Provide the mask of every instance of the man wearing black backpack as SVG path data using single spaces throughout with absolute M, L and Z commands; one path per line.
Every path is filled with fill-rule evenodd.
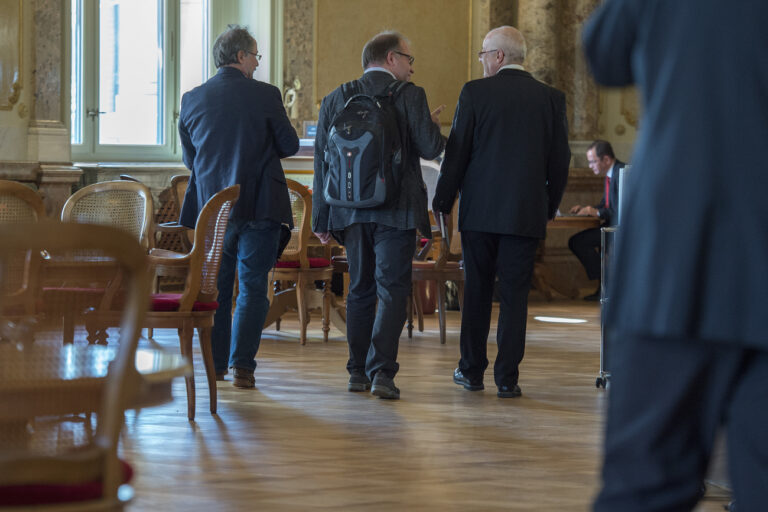
M 398 399 L 400 393 L 393 380 L 399 366 L 396 360 L 400 335 L 405 322 L 407 299 L 411 289 L 411 263 L 414 252 L 417 229 L 427 237 L 431 231 L 427 208 L 427 192 L 421 176 L 419 158 L 432 159 L 439 155 L 444 145 L 438 118 L 442 106 L 430 114 L 424 89 L 408 83 L 413 72 L 413 61 L 408 41 L 397 32 L 382 32 L 365 44 L 362 55 L 363 76 L 358 80 L 340 86 L 323 99 L 319 115 L 314 157 L 313 231 L 325 244 L 332 236 L 346 247 L 350 276 L 350 287 L 347 299 L 347 336 L 349 347 L 349 391 L 368 391 L 381 398 Z M 370 116 L 375 116 L 391 127 L 381 134 L 380 123 L 364 124 Z M 356 108 L 344 108 L 349 99 Z

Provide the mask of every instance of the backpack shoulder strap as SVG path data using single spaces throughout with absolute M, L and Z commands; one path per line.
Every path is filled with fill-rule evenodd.
M 362 88 L 358 80 L 352 80 L 341 85 L 341 90 L 343 97 L 344 105 L 351 98 L 356 95 L 363 93 Z
M 411 82 L 405 81 L 395 80 L 388 85 L 385 91 L 386 92 L 386 96 L 390 97 L 393 102 L 400 93 L 406 86 L 411 85 Z

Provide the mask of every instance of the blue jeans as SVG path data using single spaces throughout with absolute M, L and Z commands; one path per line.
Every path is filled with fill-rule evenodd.
M 263 325 L 269 308 L 268 291 L 268 275 L 275 263 L 280 233 L 280 224 L 272 220 L 249 221 L 237 219 L 230 219 L 225 237 L 221 264 L 218 276 L 218 298 L 219 306 L 215 314 L 212 332 L 212 347 L 215 371 L 222 374 L 230 367 L 253 371 L 256 367 L 255 356 L 259 347 Z M 232 300 L 236 268 L 239 281 L 239 292 L 235 313 L 232 319 Z

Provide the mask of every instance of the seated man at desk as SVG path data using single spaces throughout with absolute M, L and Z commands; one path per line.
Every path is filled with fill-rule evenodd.
M 586 152 L 589 167 L 597 175 L 605 175 L 605 181 L 604 185 L 605 191 L 603 197 L 598 205 L 594 206 L 575 205 L 570 209 L 570 214 L 596 217 L 603 221 L 603 226 L 613 226 L 617 223 L 618 211 L 618 173 L 620 168 L 626 165 L 622 162 L 616 159 L 611 144 L 604 140 L 595 140 L 588 148 Z M 578 232 L 569 239 L 569 248 L 576 256 L 584 267 L 590 280 L 598 280 L 597 290 L 592 294 L 586 296 L 583 300 L 596 301 L 600 299 L 601 262 L 600 257 L 601 237 L 600 228 L 595 227 Z

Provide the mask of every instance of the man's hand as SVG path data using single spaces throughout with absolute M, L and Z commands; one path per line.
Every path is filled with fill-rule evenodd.
M 314 235 L 320 240 L 322 244 L 326 244 L 330 241 L 331 237 L 331 236 L 330 232 L 323 232 L 319 233 L 315 232 Z
M 442 111 L 443 111 L 447 105 L 443 104 L 439 106 L 435 109 L 435 110 L 431 112 L 431 118 L 434 123 L 438 125 L 438 127 L 440 126 L 440 122 L 439 117 Z
M 570 214 L 578 214 L 578 213 L 582 208 L 582 206 L 580 205 L 574 205 L 569 211 Z
M 576 215 L 583 216 L 599 217 L 598 216 L 598 210 L 595 208 L 591 206 L 584 206 L 576 212 Z

